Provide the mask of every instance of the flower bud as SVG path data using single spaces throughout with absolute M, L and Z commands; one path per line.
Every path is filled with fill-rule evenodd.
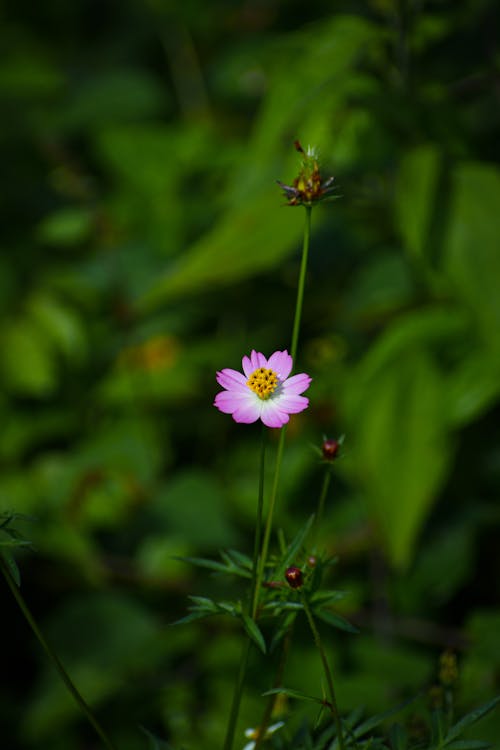
M 297 566 L 292 566 L 287 569 L 285 573 L 285 577 L 290 587 L 295 589 L 300 588 L 303 584 L 303 576 L 302 571 Z
M 323 441 L 322 448 L 323 458 L 328 461 L 332 461 L 338 457 L 339 450 L 341 444 L 339 440 L 331 439 L 326 439 Z

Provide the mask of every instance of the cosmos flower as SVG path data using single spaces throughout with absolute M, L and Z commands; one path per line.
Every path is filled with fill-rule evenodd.
M 214 405 L 221 411 L 232 415 L 235 421 L 241 423 L 253 423 L 260 418 L 265 425 L 272 428 L 280 428 L 289 421 L 289 414 L 301 412 L 309 405 L 309 399 L 301 395 L 309 387 L 311 380 L 310 376 L 304 373 L 294 375 L 289 377 L 293 363 L 292 358 L 287 351 L 276 351 L 267 359 L 262 353 L 252 350 L 250 357 L 244 356 L 242 360 L 243 373 L 227 368 L 217 373 L 217 382 L 225 389 L 216 395 Z
M 245 736 L 252 741 L 246 744 L 243 750 L 254 750 L 258 736 L 259 736 L 260 728 L 250 728 L 245 730 Z M 284 721 L 279 721 L 274 724 L 269 726 L 266 730 L 265 735 L 265 739 L 267 739 L 271 736 L 284 725 Z

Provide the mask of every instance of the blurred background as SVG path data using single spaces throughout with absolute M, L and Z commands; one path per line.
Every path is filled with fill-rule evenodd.
M 311 407 L 290 422 L 277 521 L 290 536 L 315 509 L 323 472 L 312 446 L 345 433 L 343 457 L 338 459 L 321 534 L 323 548 L 339 558 L 328 585 L 348 591 L 339 610 L 360 628 L 359 636 L 323 631 L 337 676 L 340 709 L 383 710 L 437 682 L 439 655 L 451 648 L 458 656 L 457 704 L 461 711 L 493 696 L 500 683 L 499 531 L 500 445 L 500 184 L 499 159 L 500 89 L 497 4 L 492 0 L 239 1 L 89 0 L 6 3 L 2 6 L 0 68 L 1 227 L 0 280 L 0 509 L 34 517 L 18 526 L 35 547 L 18 558 L 25 596 L 76 682 L 122 750 L 145 748 L 141 725 L 181 748 L 219 748 L 224 732 L 241 636 L 236 620 L 217 618 L 177 628 L 170 624 L 186 613 L 188 594 L 231 596 L 233 583 L 182 563 L 178 556 L 213 556 L 226 547 L 251 553 L 257 486 L 260 428 L 237 424 L 213 408 L 216 369 L 239 366 L 243 353 L 289 348 L 305 210 L 286 206 L 275 179 L 291 184 L 301 162 L 292 141 L 318 146 L 324 176 L 334 175 L 343 199 L 314 208 L 311 256 L 297 369 L 312 374 Z M 7 750 L 90 750 L 99 746 L 35 642 L 4 582 L 0 585 L 2 653 L 0 696 L 1 746 Z M 314 694 L 320 692 L 320 663 L 305 627 L 299 630 L 284 684 Z M 240 728 L 258 723 L 274 665 L 255 656 Z M 499 739 L 499 716 L 488 718 L 473 737 Z

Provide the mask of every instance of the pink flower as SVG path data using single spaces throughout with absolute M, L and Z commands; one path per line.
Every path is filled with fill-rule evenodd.
M 242 360 L 243 373 L 227 368 L 217 373 L 217 382 L 225 389 L 216 395 L 214 405 L 221 411 L 232 415 L 235 421 L 241 423 L 252 423 L 260 418 L 265 425 L 272 428 L 279 428 L 289 421 L 289 414 L 301 412 L 309 405 L 309 399 L 301 395 L 309 386 L 312 379 L 305 372 L 288 377 L 292 369 L 293 361 L 287 351 L 275 351 L 268 360 L 259 352 L 252 350 L 250 357 L 244 356 Z

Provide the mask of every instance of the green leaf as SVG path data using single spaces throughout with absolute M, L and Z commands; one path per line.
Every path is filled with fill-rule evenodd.
M 316 592 L 310 599 L 311 605 L 322 605 L 331 604 L 337 601 L 344 599 L 346 595 L 346 592 L 334 590 L 325 590 Z
M 493 746 L 488 742 L 484 742 L 480 740 L 459 740 L 451 742 L 450 744 L 445 743 L 445 747 L 449 750 L 488 750 Z
M 1 551 L 0 554 L 6 565 L 14 581 L 19 589 L 21 585 L 21 577 L 19 568 L 15 560 L 12 555 L 5 551 Z
M 343 631 L 355 634 L 360 633 L 359 629 L 354 626 L 341 616 L 328 610 L 319 608 L 314 610 L 314 614 L 326 623 Z
M 500 172 L 492 166 L 468 162 L 457 167 L 453 176 L 450 224 L 446 239 L 443 261 L 445 270 L 449 275 L 456 291 L 467 305 L 476 322 L 484 345 L 493 355 L 496 366 L 497 375 L 500 375 L 500 337 L 496 335 L 500 328 L 500 296 L 498 292 L 498 280 L 500 276 L 500 255 L 498 251 L 498 238 L 500 234 Z
M 254 642 L 262 652 L 264 655 L 266 652 L 266 644 L 264 638 L 260 629 L 253 619 L 243 612 L 241 615 L 244 627 L 246 631 L 249 636 Z
M 300 530 L 289 545 L 283 559 L 279 564 L 275 573 L 275 577 L 279 580 L 283 577 L 287 568 L 294 564 L 307 537 L 314 521 L 314 515 L 312 515 Z
M 39 397 L 49 396 L 55 389 L 57 384 L 57 376 L 56 363 L 50 346 L 46 338 L 42 336 L 36 326 L 27 320 L 21 319 L 6 325 L 0 335 L 1 350 L 0 359 L 0 370 L 3 374 L 8 389 L 18 394 Z
M 368 506 L 393 564 L 401 568 L 406 567 L 411 560 L 419 532 L 447 474 L 451 458 L 452 448 L 446 416 L 443 412 L 445 393 L 444 381 L 431 355 L 423 348 L 400 340 L 392 350 L 386 350 L 388 336 L 383 336 L 384 340 L 376 346 L 376 352 L 368 355 L 349 387 L 348 399 L 353 433 L 356 443 L 352 448 L 355 461 L 346 456 L 344 464 L 356 483 L 361 481 Z M 382 358 L 380 348 L 385 350 Z
M 500 694 L 490 701 L 481 705 L 466 715 L 452 727 L 451 727 L 446 736 L 446 745 L 459 736 L 469 727 L 481 719 L 496 707 L 500 701 Z
M 297 699 L 315 703 L 322 705 L 324 704 L 324 700 L 304 693 L 300 691 L 282 687 L 284 688 L 274 688 L 261 694 L 265 697 L 278 694 Z
M 365 720 L 364 722 L 353 729 L 353 733 L 356 738 L 359 738 L 375 729 L 388 719 L 399 713 L 409 705 L 416 699 L 412 698 L 407 700 L 388 710 L 373 716 Z
M 408 736 L 406 730 L 403 726 L 399 724 L 395 724 L 390 728 L 389 735 L 392 750 L 406 750 L 408 746 Z
M 399 229 L 408 250 L 415 256 L 419 258 L 424 258 L 429 246 L 428 239 L 435 203 L 441 162 L 440 153 L 434 145 L 428 144 L 419 147 L 406 155 L 402 160 L 395 192 L 395 204 L 397 221 Z

